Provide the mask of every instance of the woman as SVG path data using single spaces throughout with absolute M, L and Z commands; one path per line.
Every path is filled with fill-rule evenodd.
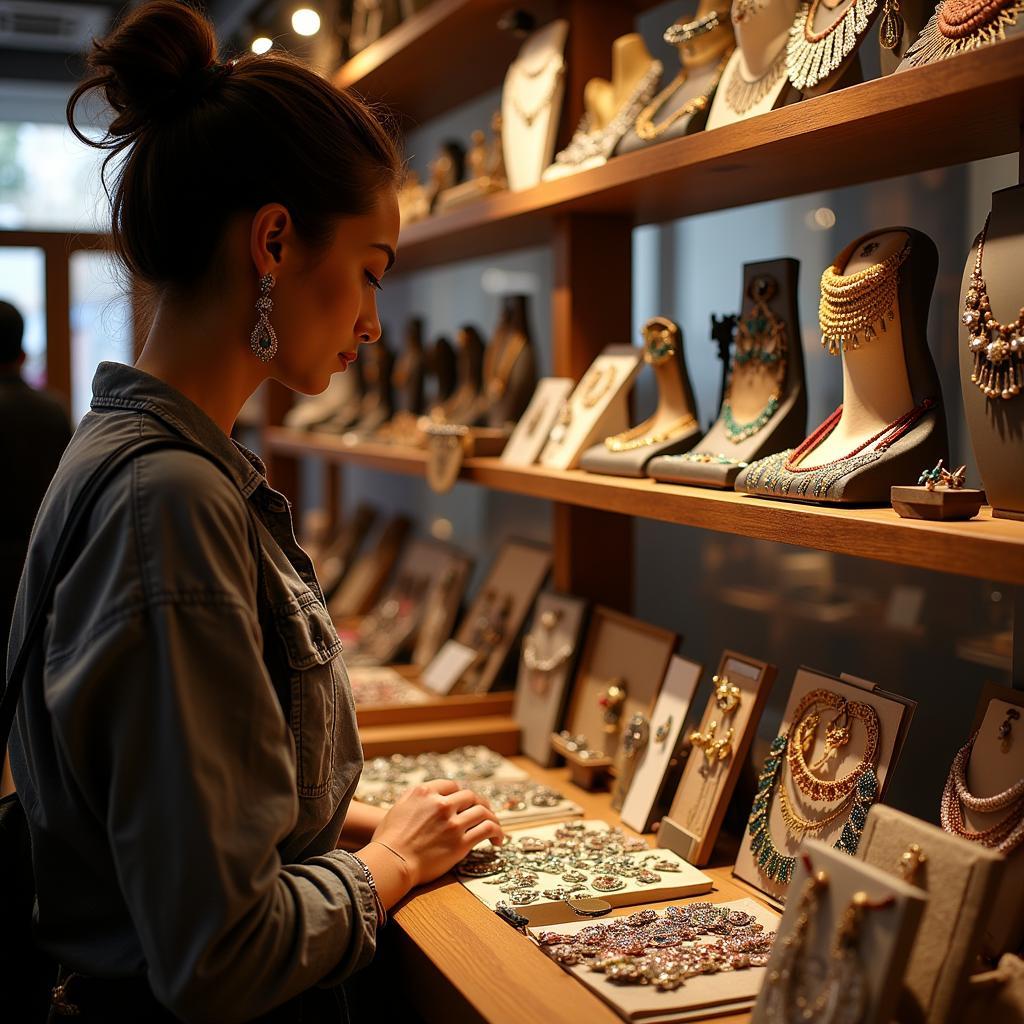
M 289 58 L 252 55 L 221 65 L 211 25 L 186 6 L 162 0 L 137 7 L 90 55 L 92 75 L 69 100 L 70 124 L 82 99 L 101 93 L 114 111 L 107 137 L 97 143 L 119 162 L 110 192 L 114 248 L 129 272 L 155 294 L 152 328 L 135 367 L 100 364 L 92 403 L 63 460 L 36 523 L 11 635 L 11 663 L 70 505 L 102 458 L 126 441 L 175 436 L 202 448 L 141 453 L 104 489 L 90 517 L 88 536 L 56 592 L 44 641 L 30 663 L 10 749 L 15 781 L 29 820 L 38 892 L 37 943 L 62 966 L 51 1019 L 73 1007 L 84 1021 L 339 1020 L 340 997 L 330 988 L 370 961 L 385 907 L 454 866 L 477 842 L 504 839 L 494 814 L 474 793 L 442 780 L 417 787 L 386 814 L 351 802 L 363 761 L 340 647 L 308 558 L 295 543 L 288 503 L 268 485 L 261 462 L 228 439 L 242 404 L 269 376 L 304 394 L 318 393 L 380 336 L 375 296 L 393 260 L 398 233 L 396 148 L 371 111 Z

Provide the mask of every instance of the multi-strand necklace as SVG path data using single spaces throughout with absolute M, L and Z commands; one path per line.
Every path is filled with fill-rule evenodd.
M 1024 10 L 1024 0 L 943 0 L 906 54 L 903 62 L 908 66 L 917 66 L 942 60 L 960 53 L 997 42 L 1005 38 L 1006 27 L 1015 25 L 1018 17 Z
M 819 320 L 822 346 L 832 355 L 859 347 L 861 342 L 875 339 L 877 335 L 876 325 L 885 333 L 887 321 L 894 320 L 898 303 L 899 271 L 910 252 L 910 241 L 882 261 L 855 273 L 843 274 L 844 269 L 857 243 L 845 249 L 822 275 Z
M 968 330 L 969 338 L 968 346 L 975 360 L 970 379 L 990 398 L 1010 399 L 1018 395 L 1024 385 L 1024 307 L 1021 308 L 1016 319 L 1004 325 L 994 318 L 983 272 L 983 250 L 991 216 L 986 221 L 979 240 L 970 286 L 966 294 L 962 322 Z
M 809 4 L 804 4 L 792 27 L 786 53 L 786 62 L 789 78 L 795 88 L 802 91 L 814 87 L 826 79 L 853 53 L 870 24 L 872 16 L 877 8 L 879 0 L 854 0 L 838 19 L 821 32 L 815 33 L 812 26 L 821 0 L 814 0 Z
M 726 83 L 724 93 L 726 104 L 733 112 L 739 115 L 745 114 L 764 99 L 785 74 L 787 57 L 786 47 L 783 47 L 760 76 L 748 80 L 742 73 L 743 61 L 738 61 Z
M 1024 780 L 1019 781 L 1001 793 L 982 798 L 974 796 L 967 787 L 966 771 L 977 734 L 976 733 L 955 757 L 945 785 L 940 808 L 940 822 L 945 831 L 996 850 L 1004 854 L 1010 853 L 1024 842 Z M 981 813 L 1008 812 L 1005 817 L 988 828 L 977 832 L 968 829 L 964 820 L 963 807 Z
M 852 808 L 834 847 L 851 855 L 856 852 L 870 807 L 878 793 L 878 781 L 874 766 L 877 753 L 878 731 L 877 713 L 869 705 L 845 701 L 836 694 L 822 689 L 809 692 L 796 708 L 790 728 L 773 741 L 759 777 L 757 792 L 748 823 L 751 851 L 760 870 L 771 880 L 781 885 L 789 885 L 796 859 L 778 850 L 771 834 L 770 815 L 773 794 L 777 791 L 782 795 L 786 783 L 784 765 L 789 765 L 794 785 L 812 799 L 823 800 L 839 798 L 843 808 L 852 798 Z M 825 780 L 814 775 L 804 759 L 817 731 L 817 709 L 823 706 L 843 709 L 849 717 L 863 721 L 867 732 L 865 751 L 854 770 L 839 780 Z M 839 816 L 835 807 L 821 815 L 822 824 L 834 822 Z M 794 831 L 807 832 L 820 831 L 813 819 L 802 819 L 806 825 Z M 837 734 L 832 742 L 837 746 L 842 745 Z

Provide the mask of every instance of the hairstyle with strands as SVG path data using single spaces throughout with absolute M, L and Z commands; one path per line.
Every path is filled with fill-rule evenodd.
M 336 218 L 365 214 L 372 209 L 382 188 L 399 184 L 403 164 L 390 128 L 376 112 L 352 94 L 339 90 L 290 55 L 248 55 L 220 64 L 213 25 L 196 10 L 175 0 L 152 0 L 130 11 L 107 37 L 94 41 L 87 61 L 91 74 L 72 93 L 66 111 L 73 134 L 89 146 L 109 151 L 103 165 L 103 182 L 110 203 L 113 248 L 130 274 L 159 291 L 189 292 L 209 271 L 228 220 L 234 215 L 277 201 L 289 211 L 299 238 L 314 251 L 330 242 Z M 104 137 L 91 139 L 75 125 L 78 103 L 98 90 L 114 113 Z

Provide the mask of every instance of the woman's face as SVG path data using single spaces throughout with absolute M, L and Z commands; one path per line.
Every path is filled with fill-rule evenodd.
M 271 366 L 272 375 L 293 390 L 306 394 L 318 394 L 326 388 L 333 373 L 344 372 L 357 357 L 361 345 L 377 342 L 382 334 L 377 311 L 377 296 L 383 278 L 395 258 L 399 229 L 399 214 L 396 190 L 389 188 L 381 191 L 376 205 L 365 215 L 341 218 L 327 247 L 295 262 L 294 269 L 282 267 L 281 279 L 272 294 L 275 304 L 271 319 L 279 336 L 279 350 Z

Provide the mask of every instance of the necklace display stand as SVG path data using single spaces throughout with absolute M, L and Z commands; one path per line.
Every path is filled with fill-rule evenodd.
M 730 58 L 714 95 L 706 126 L 708 130 L 761 114 L 785 104 L 785 94 L 791 90 L 786 73 L 786 51 L 791 29 L 799 7 L 799 0 L 776 0 L 758 5 L 745 0 L 734 0 L 730 16 L 738 45 Z
M 966 420 L 981 480 L 995 517 L 1024 520 L 1024 474 L 1020 471 L 1024 460 L 1024 391 L 1007 399 L 987 396 L 971 379 L 975 369 L 975 357 L 969 348 L 970 336 L 967 326 L 961 321 L 959 329 L 959 354 L 961 385 Z M 1024 305 L 1024 285 L 1020 272 L 1024 255 L 1024 184 L 994 192 L 982 256 L 982 275 L 991 304 L 992 316 L 1001 324 L 1013 324 Z M 977 257 L 977 238 L 966 263 L 962 286 L 960 310 L 964 310 Z M 1015 331 L 1018 338 L 1024 331 Z
M 641 111 L 653 97 L 662 73 L 662 64 L 651 57 L 641 36 L 636 32 L 615 39 L 612 49 L 612 76 L 610 81 L 598 78 L 590 79 L 585 86 L 584 97 L 585 115 L 568 146 L 556 155 L 555 162 L 545 169 L 542 176 L 543 180 L 553 180 L 602 165 L 613 155 Z
M 499 321 L 485 352 L 481 387 L 479 416 L 489 427 L 507 429 L 519 419 L 529 404 L 536 385 L 536 360 L 529 327 L 526 295 L 508 295 L 503 298 Z
M 395 362 L 392 374 L 392 388 L 396 409 L 394 416 L 377 430 L 375 439 L 395 444 L 417 445 L 419 432 L 417 422 L 424 409 L 425 373 L 425 359 L 422 338 L 422 320 L 413 317 L 407 326 L 403 351 Z
M 890 504 L 892 485 L 915 482 L 923 469 L 949 457 L 946 427 L 937 372 L 927 342 L 928 309 L 937 269 L 937 253 L 931 238 L 911 228 L 898 227 L 870 233 L 853 242 L 837 257 L 832 286 L 842 292 L 844 278 L 856 281 L 853 275 L 868 273 L 864 281 L 875 291 L 852 314 L 872 320 L 843 351 L 843 404 L 793 452 L 784 451 L 755 462 L 742 471 L 736 481 L 736 490 L 794 500 L 841 504 Z M 903 252 L 903 259 L 894 272 L 898 275 L 892 301 L 877 291 L 887 281 L 885 275 L 872 279 L 870 275 L 887 260 L 897 260 Z
M 501 457 L 504 464 L 521 466 L 534 464 L 539 456 L 556 421 L 560 411 L 568 400 L 574 386 L 572 379 L 551 377 L 540 380 L 529 405 L 513 431 Z
M 593 362 L 561 410 L 540 457 L 540 464 L 557 470 L 575 468 L 588 447 L 607 436 L 626 430 L 629 424 L 629 410 L 628 395 L 632 382 L 642 365 L 642 351 L 633 345 L 608 346 Z
M 729 381 L 722 411 L 704 438 L 692 450 L 682 455 L 662 456 L 648 464 L 648 475 L 665 482 L 730 489 L 744 466 L 768 453 L 797 445 L 806 434 L 807 399 L 797 299 L 798 261 L 788 258 L 744 265 L 740 326 L 731 359 Z M 777 330 L 772 332 L 772 323 L 766 312 L 775 318 Z
M 564 54 L 569 25 L 567 20 L 559 19 L 539 29 L 526 39 L 506 75 L 502 92 L 502 141 L 506 174 L 510 190 L 520 190 L 532 187 L 539 183 L 543 171 L 552 162 L 564 96 L 565 66 Z
M 681 331 L 675 323 L 661 316 L 647 321 L 642 330 L 644 340 L 643 359 L 654 371 L 658 394 L 657 408 L 652 416 L 637 427 L 610 435 L 584 453 L 580 465 L 584 470 L 621 476 L 643 477 L 649 460 L 659 455 L 689 450 L 702 433 L 695 416 L 695 403 L 686 365 Z
M 343 372 L 333 374 L 327 388 L 318 395 L 300 398 L 284 416 L 283 424 L 292 429 L 315 430 L 328 421 L 350 409 L 353 417 L 358 409 L 360 397 L 356 369 L 357 363 Z
M 787 50 L 787 75 L 795 90 L 787 95 L 787 102 L 819 95 L 862 82 L 863 74 L 858 52 L 865 39 L 871 37 L 871 26 L 881 12 L 882 0 L 842 0 L 832 8 L 820 0 L 812 0 L 802 6 L 794 21 Z
M 455 375 L 455 386 L 443 400 L 431 409 L 430 417 L 437 422 L 470 425 L 475 421 L 476 411 L 479 407 L 484 355 L 484 342 L 479 332 L 473 325 L 464 325 L 456 334 Z
M 345 432 L 344 438 L 354 443 L 373 434 L 381 425 L 391 418 L 394 408 L 392 381 L 395 360 L 383 337 L 377 343 L 364 347 L 359 360 L 364 363 L 363 375 L 365 387 L 358 420 Z
M 457 385 L 457 357 L 449 340 L 445 336 L 438 337 L 425 355 L 428 375 L 428 383 L 432 384 L 426 403 L 429 410 L 447 401 L 454 392 Z
M 704 128 L 710 107 L 735 44 L 735 39 L 726 0 L 699 0 L 694 22 L 689 14 L 680 19 L 684 32 L 694 32 L 693 37 L 677 44 L 680 66 L 677 71 L 668 70 L 673 76 L 643 110 L 618 147 L 616 153 L 627 153 L 670 139 L 694 133 Z M 700 27 L 716 15 L 718 20 L 711 29 L 702 31 Z

